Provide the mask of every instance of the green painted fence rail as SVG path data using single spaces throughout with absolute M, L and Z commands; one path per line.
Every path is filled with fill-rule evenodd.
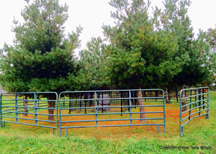
M 207 120 L 209 117 L 209 88 L 207 87 L 200 87 L 198 88 L 182 89 L 180 92 L 180 136 L 183 136 L 183 130 L 185 125 L 195 118 L 205 115 Z M 182 101 L 185 100 L 186 100 L 186 105 L 182 105 Z M 182 110 L 184 109 L 182 108 L 187 107 L 187 110 L 185 111 Z M 185 94 L 187 91 L 187 96 L 185 96 Z

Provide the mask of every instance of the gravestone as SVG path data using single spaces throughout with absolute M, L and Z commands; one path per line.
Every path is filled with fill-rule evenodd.
M 102 100 L 104 101 L 100 100 L 99 103 L 98 107 L 103 107 L 101 106 L 105 107 L 110 106 L 110 100 Z M 103 109 L 103 111 L 111 111 L 110 110 L 110 108 L 105 108 L 98 108 L 98 111 L 102 111 L 102 110 Z M 103 95 L 103 98 L 107 98 L 106 99 L 111 97 L 108 96 L 110 95 Z M 102 95 L 100 95 L 101 100 L 102 99 Z

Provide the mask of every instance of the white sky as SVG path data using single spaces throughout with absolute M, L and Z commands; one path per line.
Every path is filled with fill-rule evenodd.
M 103 36 L 101 27 L 103 24 L 108 25 L 114 25 L 114 20 L 110 16 L 110 11 L 114 9 L 108 4 L 109 0 L 59 0 L 61 4 L 66 3 L 69 7 L 69 17 L 65 25 L 65 29 L 66 33 L 73 31 L 75 31 L 76 27 L 80 25 L 84 28 L 80 38 L 82 42 L 81 44 L 82 46 L 76 51 L 76 55 L 78 55 L 78 50 L 85 48 L 86 43 L 93 37 Z M 13 24 L 12 22 L 15 16 L 17 21 L 23 22 L 22 18 L 20 14 L 26 3 L 24 0 L 1 0 L 0 5 L 0 19 L 1 23 L 0 28 L 0 49 L 3 48 L 4 42 L 12 45 L 13 40 L 15 35 L 11 31 Z M 205 31 L 209 28 L 215 28 L 216 22 L 216 10 L 215 8 L 216 4 L 216 0 L 191 0 L 192 2 L 191 6 L 188 12 L 190 18 L 192 22 L 192 25 L 196 34 L 198 33 L 199 29 L 201 29 Z M 152 0 L 151 6 L 157 5 L 158 7 L 162 8 L 162 0 Z

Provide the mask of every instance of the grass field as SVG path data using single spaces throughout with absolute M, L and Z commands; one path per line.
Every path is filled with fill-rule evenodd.
M 184 137 L 179 137 L 179 104 L 175 103 L 166 105 L 166 134 L 159 134 L 156 126 L 151 126 L 115 127 L 105 128 L 101 127 L 97 128 L 81 128 L 69 129 L 68 137 L 53 137 L 51 129 L 47 128 L 36 127 L 23 125 L 12 124 L 6 123 L 6 127 L 0 129 L 0 153 L 212 153 L 216 153 L 216 92 L 210 92 L 210 119 L 206 119 L 204 116 L 194 119 L 184 127 Z M 151 107 L 145 110 L 153 110 Z M 161 126 L 161 132 L 163 129 Z

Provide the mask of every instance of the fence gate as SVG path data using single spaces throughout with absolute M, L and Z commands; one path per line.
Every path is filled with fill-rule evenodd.
M 4 127 L 6 122 L 9 123 L 21 124 L 26 125 L 43 127 L 52 128 L 53 130 L 53 135 L 54 133 L 55 128 L 58 136 L 58 102 L 58 97 L 57 93 L 53 92 L 17 92 L 15 93 L 3 93 L 1 94 L 0 103 L 0 127 Z M 48 115 L 47 113 L 47 109 L 49 113 Z M 47 106 L 48 103 L 49 109 Z
M 206 115 L 206 119 L 210 118 L 209 117 L 209 88 L 207 87 L 202 87 L 198 88 L 182 89 L 180 92 L 180 136 L 183 136 L 183 127 L 189 122 L 193 119 L 201 116 Z
M 98 127 L 108 127 L 131 126 L 158 126 L 158 130 L 160 133 L 160 126 L 162 126 L 165 134 L 165 112 L 164 95 L 164 91 L 160 89 L 134 89 L 132 90 L 108 90 L 86 91 L 71 91 L 63 92 L 59 94 L 59 116 L 60 136 L 62 136 L 62 129 L 66 129 L 66 136 L 69 128 L 75 128 Z M 142 106 L 137 102 L 141 100 L 144 102 Z M 138 93 L 142 93 L 142 97 L 138 97 Z M 158 93 L 156 98 L 155 93 Z M 141 122 L 145 120 L 146 122 Z

